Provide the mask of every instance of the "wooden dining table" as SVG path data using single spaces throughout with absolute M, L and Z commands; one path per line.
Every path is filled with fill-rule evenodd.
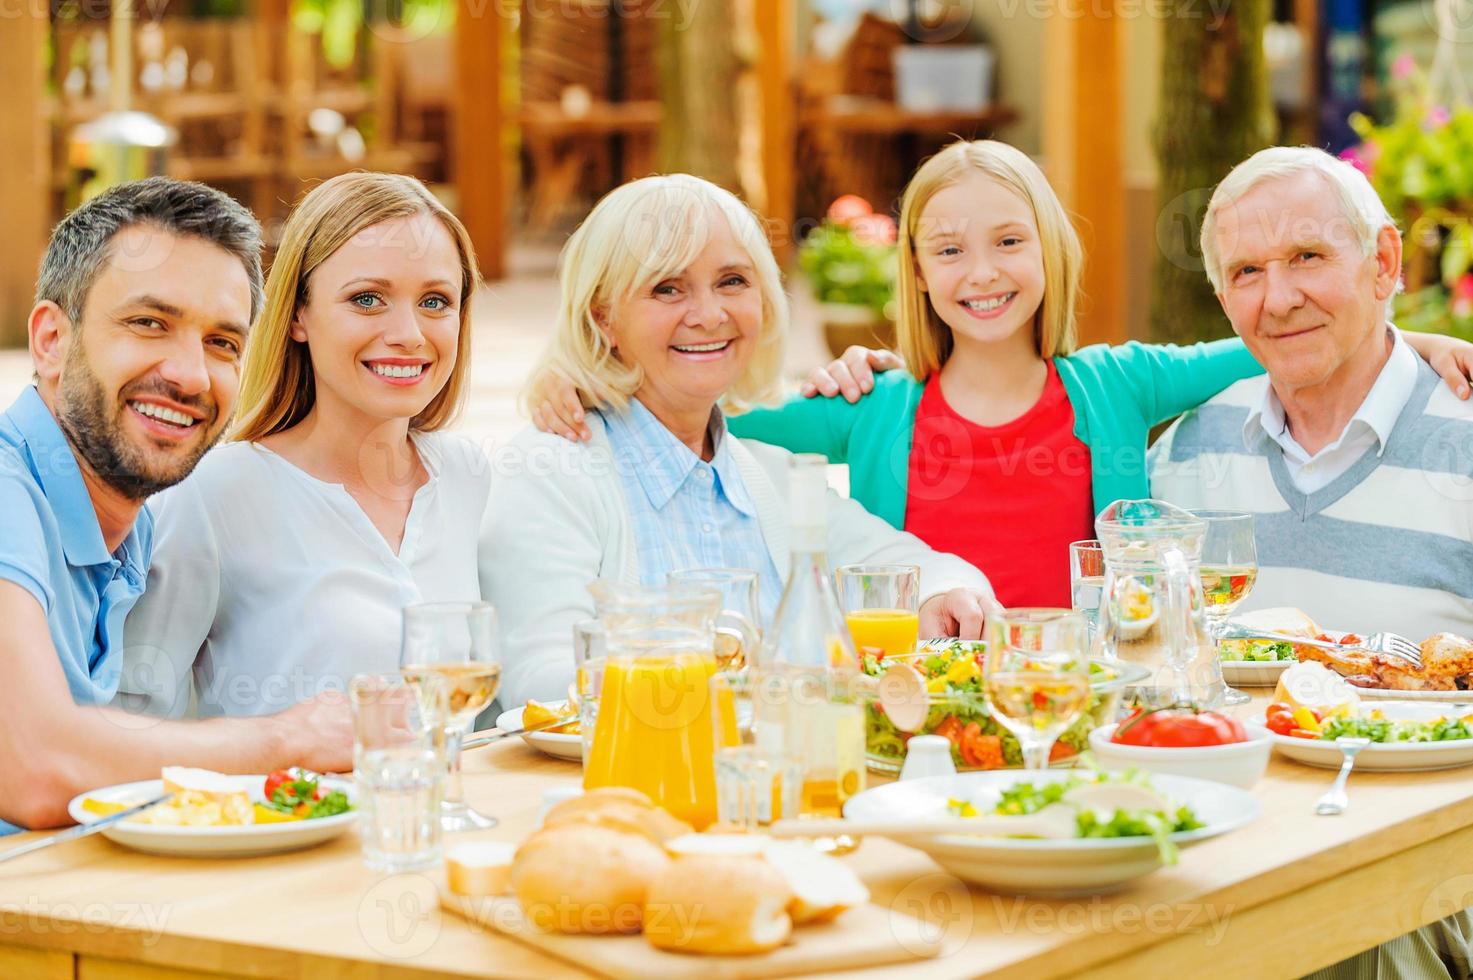
M 844 860 L 862 877 L 887 915 L 921 917 L 943 949 L 935 958 L 833 976 L 994 977 L 1299 976 L 1473 904 L 1473 770 L 1354 774 L 1350 782 L 1350 809 L 1341 817 L 1316 817 L 1312 807 L 1334 774 L 1276 757 L 1253 791 L 1263 808 L 1259 820 L 1244 828 L 1182 850 L 1180 861 L 1109 895 L 1064 899 L 1022 898 L 963 885 L 920 852 L 887 839 L 870 838 Z M 439 908 L 436 871 L 386 875 L 364 867 L 356 834 L 351 832 L 313 850 L 240 860 L 173 858 L 136 853 L 95 835 L 0 865 L 0 978 L 127 980 L 204 976 L 287 978 L 572 977 L 590 974 Z M 537 826 L 545 792 L 578 784 L 580 769 L 513 740 L 466 753 L 464 783 L 469 802 L 500 819 L 498 828 L 453 838 L 519 841 Z M 0 848 L 31 838 L 21 834 L 0 842 Z

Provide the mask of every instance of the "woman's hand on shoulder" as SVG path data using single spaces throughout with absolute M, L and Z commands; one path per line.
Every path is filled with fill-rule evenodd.
M 1402 331 L 1403 336 L 1411 347 L 1418 352 L 1441 377 L 1456 397 L 1466 401 L 1470 396 L 1470 382 L 1473 378 L 1473 343 L 1444 335 L 1423 333 L 1415 331 Z
M 551 369 L 545 369 L 532 380 L 526 402 L 530 405 L 532 425 L 540 431 L 557 435 L 574 442 L 591 440 L 591 432 L 576 388 L 571 381 Z
M 848 348 L 841 357 L 811 372 L 800 388 L 801 394 L 805 397 L 842 395 L 850 404 L 857 403 L 861 396 L 873 390 L 875 373 L 905 368 L 905 362 L 900 356 L 890 350 L 877 350 L 855 345 Z

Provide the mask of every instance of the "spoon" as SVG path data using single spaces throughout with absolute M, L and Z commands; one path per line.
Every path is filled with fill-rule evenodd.
M 929 693 L 924 676 L 914 667 L 905 663 L 895 663 L 882 674 L 878 681 L 877 692 L 880 703 L 887 718 L 900 731 L 909 734 L 918 731 L 924 724 L 930 709 Z
M 1357 755 L 1370 744 L 1370 739 L 1362 737 L 1342 737 L 1335 740 L 1344 755 L 1344 760 L 1335 780 L 1329 789 L 1316 804 L 1315 811 L 1317 815 L 1332 816 L 1342 814 L 1348 807 L 1348 796 L 1346 790 L 1346 785 Z

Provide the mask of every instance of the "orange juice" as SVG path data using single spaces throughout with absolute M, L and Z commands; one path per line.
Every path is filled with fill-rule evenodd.
M 584 778 L 585 788 L 624 786 L 642 790 L 660 806 L 701 830 L 718 816 L 713 761 L 714 745 L 709 683 L 717 665 L 713 655 L 692 653 L 661 656 L 611 657 L 605 662 L 597 721 Z
M 899 609 L 870 608 L 851 611 L 846 614 L 846 621 L 856 647 L 862 655 L 867 648 L 881 650 L 888 656 L 913 653 L 916 647 L 919 629 L 919 621 L 917 612 Z

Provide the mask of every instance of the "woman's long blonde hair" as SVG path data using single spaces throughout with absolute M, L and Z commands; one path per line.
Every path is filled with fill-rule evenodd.
M 460 254 L 462 277 L 459 305 L 460 324 L 456 363 L 448 382 L 410 423 L 411 430 L 429 431 L 445 427 L 459 411 L 467 390 L 471 348 L 470 303 L 480 279 L 471 239 L 460 221 L 415 178 L 397 174 L 358 172 L 333 177 L 308 192 L 287 218 L 279 247 L 267 278 L 265 306 L 247 344 L 238 399 L 238 416 L 230 439 L 250 442 L 293 427 L 305 418 L 315 403 L 315 384 L 308 345 L 290 338 L 290 326 L 296 314 L 308 300 L 311 273 L 360 231 L 383 222 L 427 213 L 437 218 L 449 233 Z
M 713 219 L 719 214 L 748 255 L 762 299 L 763 321 L 751 362 L 723 399 L 723 405 L 737 411 L 773 397 L 779 378 L 789 315 L 781 275 L 761 223 L 753 211 L 730 192 L 706 180 L 685 174 L 650 176 L 624 184 L 603 197 L 566 242 L 559 262 L 560 302 L 552 338 L 532 378 L 541 378 L 547 370 L 571 380 L 588 407 L 624 408 L 644 381 L 641 367 L 621 361 L 599 321 L 614 303 L 641 288 L 679 274 L 694 262 L 708 242 Z M 522 395 L 524 404 L 535 389 L 529 387 Z
M 935 194 L 971 173 L 982 173 L 1017 193 L 1031 208 L 1039 231 L 1044 273 L 1044 296 L 1034 320 L 1034 344 L 1041 357 L 1068 355 L 1076 348 L 1076 319 L 1081 287 L 1083 252 L 1079 237 L 1058 197 L 1040 169 L 1027 155 L 1007 144 L 990 140 L 953 142 L 924 163 L 909 182 L 902 199 L 898 231 L 897 330 L 900 349 L 915 378 L 925 380 L 945 363 L 955 346 L 951 330 L 935 312 L 920 285 L 916 255 L 916 239 L 923 210 Z

